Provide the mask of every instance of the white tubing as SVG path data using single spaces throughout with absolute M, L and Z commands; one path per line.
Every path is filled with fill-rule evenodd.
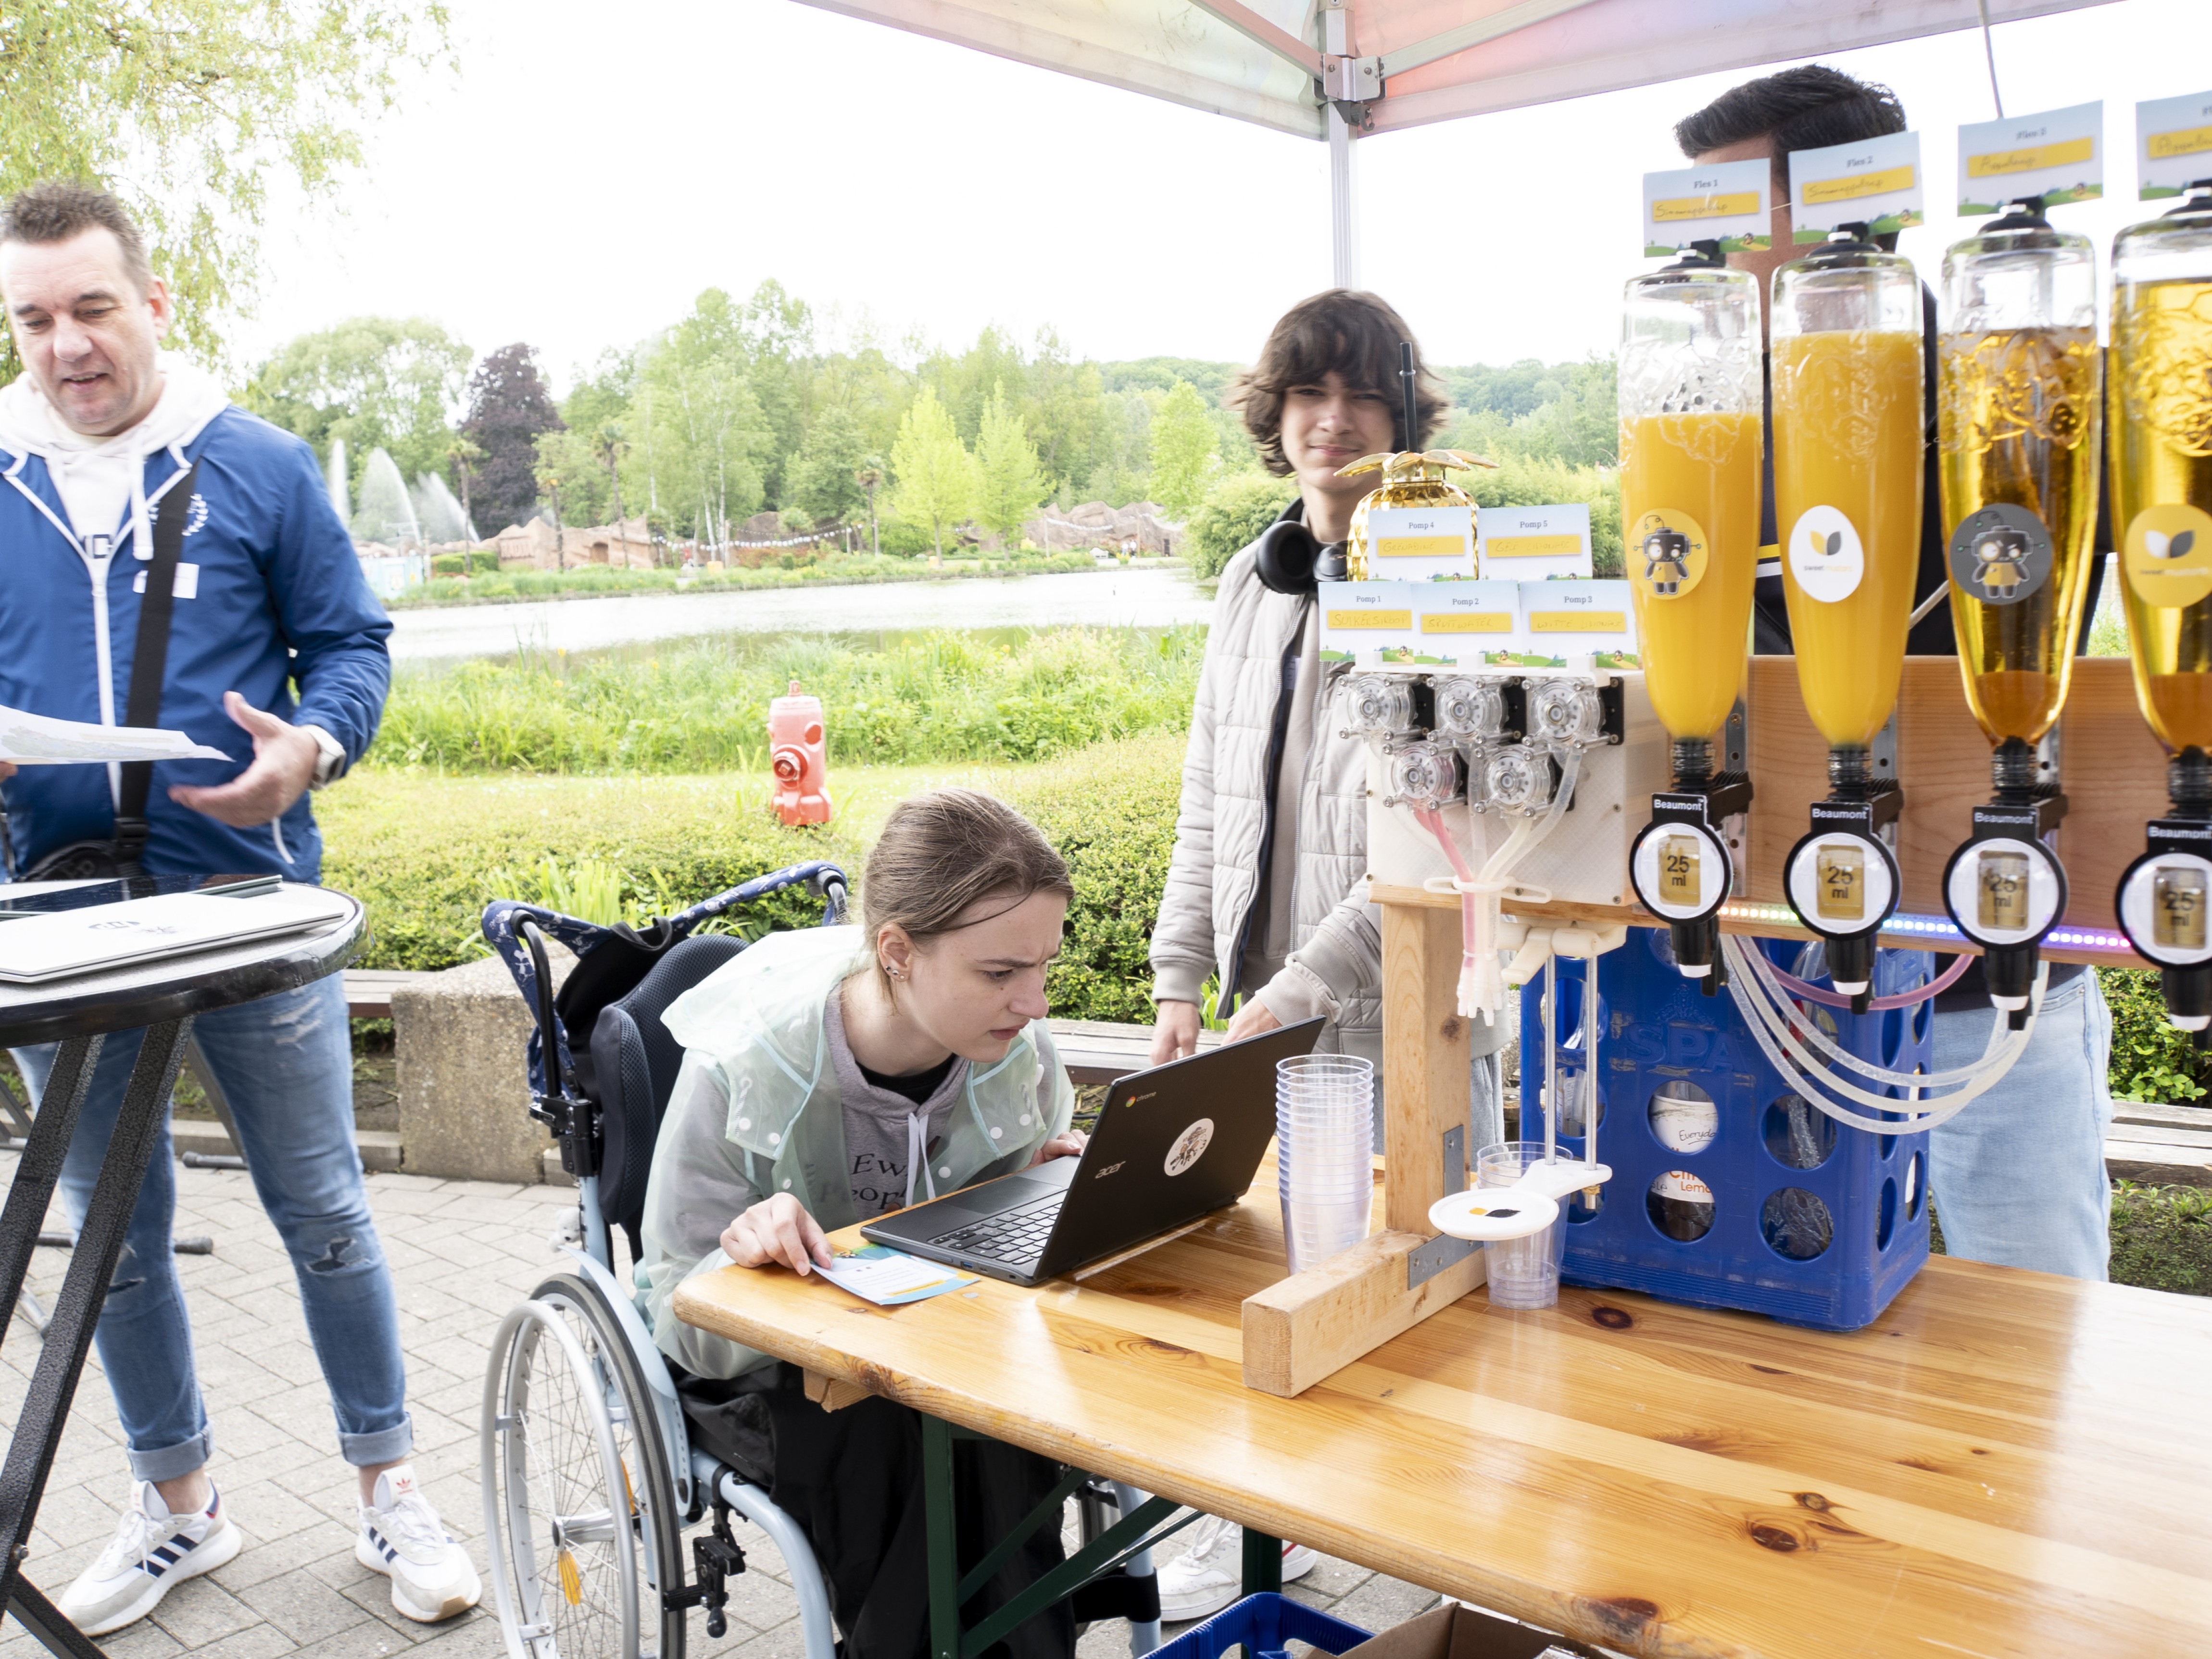
M 1732 938 L 1723 938 L 1723 946 L 1731 970 L 1730 989 L 1763 1053 L 1790 1086 L 1825 1115 L 1848 1127 L 1885 1135 L 1918 1133 L 1944 1122 L 2000 1080 L 2025 1050 L 2035 1015 L 2021 1032 L 2011 1032 L 2003 1020 L 1996 1023 L 1981 1062 L 1969 1069 L 1974 1079 L 1942 1097 L 1932 1110 L 1876 1119 L 1859 1115 L 1822 1097 L 1823 1086 L 1881 1111 L 1896 1113 L 1904 1102 L 1869 1094 L 1830 1072 L 1796 1038 L 1789 1016 L 1763 1004 L 1756 991 L 1742 988 L 1747 977 L 1771 994 L 1774 991 L 1743 959 L 1753 954 Z M 1916 1103 L 1932 1074 L 1889 1073 L 1903 1086 L 1912 1087 Z M 2039 1011 L 2048 968 L 2039 974 L 2031 1006 Z M 1803 1072 L 1780 1051 L 1784 1048 L 1808 1069 Z M 1808 1072 L 1820 1073 L 1817 1085 Z
M 1980 1078 L 1988 1062 L 1986 1058 L 1954 1071 L 1929 1073 L 1903 1073 L 1889 1070 L 1848 1053 L 1819 1030 L 1817 1024 L 1808 1019 L 1801 1026 L 1793 1020 L 1789 1027 L 1793 1034 L 1809 1040 L 1827 1064 L 1838 1063 L 1879 1085 L 1923 1088 L 1940 1088 L 1972 1083 Z M 1751 966 L 1753 979 L 1785 1018 L 1796 1012 L 1790 994 L 1776 980 L 1763 952 L 1739 945 L 1739 957 Z M 1823 1060 L 1814 1060 L 1810 1063 L 1821 1066 Z
M 1540 818 L 1522 818 L 1473 880 L 1455 883 L 1474 902 L 1463 909 L 1463 965 L 1460 991 L 1460 1012 L 1464 1018 L 1480 1017 L 1493 1024 L 1504 999 L 1504 985 L 1497 961 L 1496 931 L 1502 895 L 1512 885 L 1511 875 L 1527 853 L 1550 834 L 1569 807 L 1579 773 L 1581 750 L 1570 748 L 1562 764 L 1560 782 L 1548 809 Z

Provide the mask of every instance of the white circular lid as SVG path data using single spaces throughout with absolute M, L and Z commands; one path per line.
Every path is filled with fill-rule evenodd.
M 1559 1202 L 1543 1192 L 1527 1185 L 1474 1189 L 1443 1197 L 1431 1206 L 1429 1222 L 1442 1233 L 1462 1239 L 1480 1241 L 1508 1240 L 1528 1236 L 1547 1230 L 1559 1217 Z

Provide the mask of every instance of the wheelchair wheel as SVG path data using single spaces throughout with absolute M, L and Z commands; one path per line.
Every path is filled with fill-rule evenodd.
M 642 1372 L 598 1288 L 580 1277 L 557 1274 L 509 1313 L 498 1333 L 486 1382 L 481 1450 L 488 1546 L 496 1601 L 511 1659 L 683 1659 L 686 1613 L 665 1609 L 661 1590 L 684 1588 L 685 1574 L 672 1478 Z

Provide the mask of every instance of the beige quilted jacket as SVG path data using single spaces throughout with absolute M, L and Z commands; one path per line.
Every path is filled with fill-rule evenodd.
M 1277 706 L 1285 696 L 1285 659 L 1301 637 L 1308 599 L 1273 592 L 1260 581 L 1250 547 L 1231 561 L 1220 579 L 1185 759 L 1176 839 L 1151 948 L 1155 1000 L 1199 1002 L 1204 980 L 1217 970 L 1228 983 L 1249 927 L 1257 927 L 1258 860 L 1270 810 L 1267 776 Z M 1312 745 L 1299 794 L 1293 849 L 1293 948 L 1285 969 L 1308 994 L 1293 1018 L 1310 1009 L 1334 1016 L 1321 1045 L 1380 1058 L 1380 915 L 1366 896 L 1366 752 L 1362 742 L 1341 738 L 1334 698 L 1344 665 L 1322 666 Z

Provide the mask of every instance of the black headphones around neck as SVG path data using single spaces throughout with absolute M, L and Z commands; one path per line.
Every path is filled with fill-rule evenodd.
M 1255 571 L 1264 586 L 1273 592 L 1296 597 L 1316 594 L 1319 580 L 1343 580 L 1346 569 L 1344 549 L 1340 544 L 1322 544 L 1304 524 L 1302 500 L 1291 501 L 1281 516 L 1263 532 L 1255 545 Z

